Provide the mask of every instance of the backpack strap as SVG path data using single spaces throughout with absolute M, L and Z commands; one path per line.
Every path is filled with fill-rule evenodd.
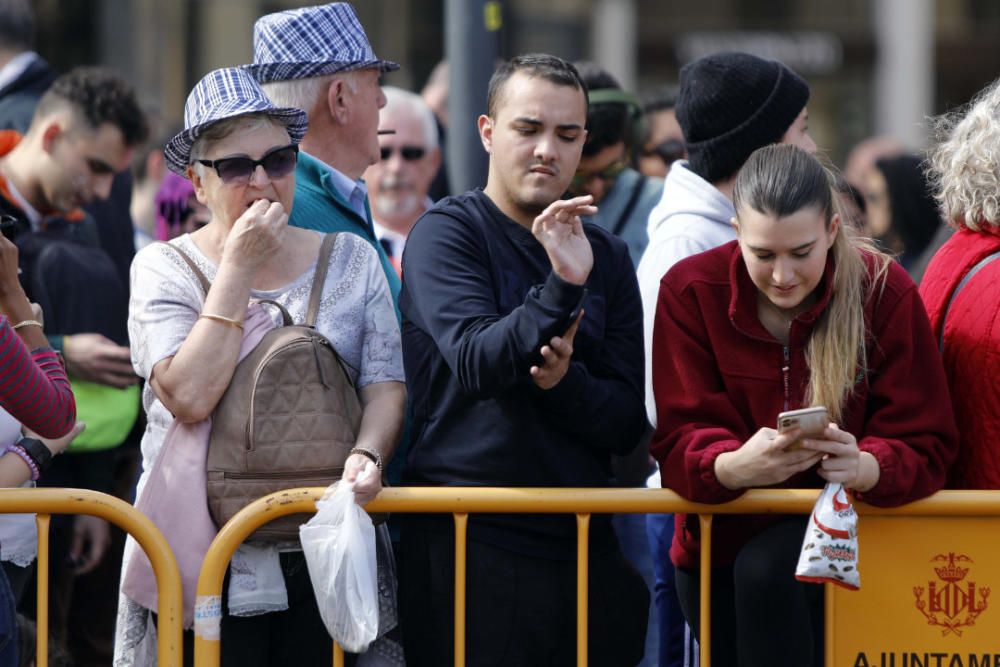
M 952 305 L 961 291 L 972 278 L 984 267 L 1000 257 L 1000 251 L 988 255 L 971 268 L 959 283 L 953 293 L 944 310 L 941 322 L 941 329 L 939 341 L 939 350 L 943 355 L 944 349 L 944 344 L 945 328 L 948 314 Z
M 282 319 L 282 327 L 292 326 L 295 323 L 286 308 L 276 301 L 268 299 L 255 300 L 256 303 L 269 305 L 277 308 L 281 315 Z
M 634 187 L 626 206 L 613 227 L 611 231 L 614 236 L 618 236 L 621 232 L 629 220 L 637 204 L 646 183 L 647 179 L 646 175 L 641 175 L 639 180 Z
M 186 252 L 176 245 L 160 241 L 155 244 L 162 245 L 174 251 L 186 262 L 193 272 L 198 280 L 206 297 L 211 286 L 210 282 L 194 261 Z
M 314 326 L 319 306 L 323 285 L 325 281 L 333 244 L 337 233 L 332 233 L 325 236 L 320 249 L 317 267 L 315 272 L 305 324 L 310 327 Z M 189 255 L 183 250 L 177 246 L 166 242 L 156 242 L 173 250 L 185 261 L 194 273 L 206 295 L 211 287 L 211 283 Z M 281 314 L 283 326 L 290 326 L 294 324 L 293 320 L 285 307 L 276 301 L 261 299 L 258 303 L 270 305 L 276 307 Z
M 317 317 L 323 289 L 328 271 L 329 263 L 332 252 L 333 245 L 338 233 L 334 232 L 325 235 L 321 245 L 313 280 L 305 322 L 305 326 L 314 327 Z

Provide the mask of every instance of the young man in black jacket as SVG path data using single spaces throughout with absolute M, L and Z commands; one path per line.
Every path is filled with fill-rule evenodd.
M 642 320 L 640 297 L 626 245 L 610 233 L 579 218 L 597 212 L 590 196 L 560 200 L 576 170 L 586 134 L 587 88 L 572 65 L 551 55 L 528 55 L 501 65 L 490 82 L 487 115 L 479 117 L 480 136 L 491 160 L 486 188 L 443 200 L 416 223 L 404 252 L 404 283 L 400 299 L 404 358 L 413 412 L 413 443 L 403 478 L 406 484 L 435 486 L 607 487 L 611 478 L 610 455 L 631 451 L 644 428 Z M 571 516 L 481 515 L 470 520 L 468 547 L 468 665 L 575 665 L 575 523 Z M 445 565 L 453 562 L 454 546 L 451 517 L 413 517 L 403 526 L 400 580 L 404 639 L 409 665 L 440 665 L 452 662 L 453 574 Z M 590 607 L 590 663 L 633 666 L 642 656 L 649 594 L 640 578 L 623 559 L 607 516 L 594 516 L 591 526 Z

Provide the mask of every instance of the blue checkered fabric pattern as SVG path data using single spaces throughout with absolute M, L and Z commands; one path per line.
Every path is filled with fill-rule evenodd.
M 164 147 L 165 159 L 169 169 L 185 177 L 190 160 L 192 147 L 199 135 L 209 126 L 221 120 L 252 113 L 264 112 L 273 117 L 286 127 L 292 143 L 298 144 L 307 131 L 308 119 L 306 112 L 298 108 L 277 107 L 273 104 L 250 73 L 243 68 L 224 68 L 212 71 L 199 81 L 187 98 L 184 115 L 185 129 L 172 138 Z
M 254 28 L 254 63 L 246 66 L 260 83 L 313 77 L 345 71 L 374 67 L 386 72 L 398 69 L 399 64 L 377 58 L 351 4 L 339 2 L 320 6 L 307 7 L 265 15 L 256 21 Z

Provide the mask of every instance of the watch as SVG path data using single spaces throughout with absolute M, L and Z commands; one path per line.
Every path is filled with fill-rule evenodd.
M 43 443 L 37 439 L 28 437 L 24 437 L 16 444 L 24 449 L 36 464 L 40 472 L 44 472 L 50 466 L 53 456 L 51 450 Z

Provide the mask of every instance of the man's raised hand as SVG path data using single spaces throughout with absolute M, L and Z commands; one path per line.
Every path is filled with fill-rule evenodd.
M 580 215 L 595 215 L 598 209 L 592 205 L 593 197 L 588 195 L 565 200 L 558 200 L 547 207 L 532 223 L 532 233 L 545 249 L 555 272 L 561 279 L 572 284 L 583 285 L 586 281 L 593 266 L 593 255 L 591 245 L 585 234 Z

